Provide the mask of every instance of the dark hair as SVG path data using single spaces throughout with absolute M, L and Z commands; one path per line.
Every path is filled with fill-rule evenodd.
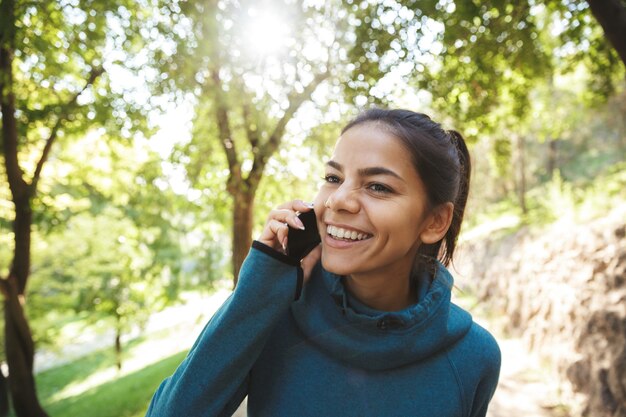
M 447 267 L 452 260 L 462 222 L 469 191 L 471 164 L 468 149 L 461 134 L 453 130 L 445 130 L 427 115 L 407 110 L 396 109 L 392 110 L 373 108 L 362 113 L 343 128 L 342 134 L 352 127 L 366 123 L 380 123 L 402 142 L 411 154 L 414 166 L 421 180 L 425 186 L 428 199 L 428 207 L 433 208 L 450 201 L 454 204 L 453 218 L 445 237 L 433 244 L 422 244 L 418 250 L 418 259 L 438 259 Z

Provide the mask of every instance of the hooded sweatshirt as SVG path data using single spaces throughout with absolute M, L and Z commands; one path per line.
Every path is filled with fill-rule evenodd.
M 346 291 L 342 277 L 324 270 L 318 262 L 308 283 L 302 288 L 302 270 L 297 262 L 259 242 L 255 242 L 241 269 L 237 287 L 205 327 L 186 358 L 172 375 L 159 386 L 148 409 L 147 417 L 231 416 L 247 394 L 249 417 L 273 416 L 471 417 L 484 416 L 497 384 L 500 366 L 500 351 L 493 337 L 473 321 L 468 313 L 449 301 L 453 280 L 445 267 L 439 263 L 432 283 L 418 287 L 418 303 L 398 312 L 377 311 L 361 303 Z

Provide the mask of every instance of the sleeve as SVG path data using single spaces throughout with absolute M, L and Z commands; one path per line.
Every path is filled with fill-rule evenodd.
M 204 416 L 230 416 L 237 408 L 247 393 L 248 375 L 261 352 L 279 317 L 287 312 L 292 301 L 300 296 L 303 276 L 298 262 L 259 242 L 255 241 L 249 254 L 242 266 L 236 289 L 210 320 L 191 349 L 188 355 L 171 376 L 163 381 L 152 398 L 146 417 Z
M 492 345 L 484 348 L 486 352 L 488 352 L 489 361 L 484 373 L 476 389 L 470 414 L 470 417 L 486 417 L 488 407 L 498 385 L 501 363 L 501 353 L 494 339 Z

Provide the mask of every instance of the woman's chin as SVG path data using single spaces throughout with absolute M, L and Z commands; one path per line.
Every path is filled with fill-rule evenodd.
M 333 256 L 326 256 L 322 253 L 321 261 L 323 268 L 327 271 L 337 275 L 346 276 L 351 274 L 354 272 L 354 268 L 352 265 L 346 264 L 346 262 Z

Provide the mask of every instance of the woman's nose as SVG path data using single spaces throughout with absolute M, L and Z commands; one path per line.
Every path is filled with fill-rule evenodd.
M 353 213 L 357 213 L 360 208 L 360 204 L 358 200 L 357 190 L 351 189 L 344 183 L 329 196 L 325 206 L 335 211 L 347 211 Z

